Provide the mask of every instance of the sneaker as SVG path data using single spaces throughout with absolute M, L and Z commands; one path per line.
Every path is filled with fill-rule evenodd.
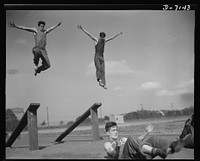
M 36 76 L 38 72 L 37 71 L 38 68 L 36 66 L 34 69 L 35 73 L 33 74 Z
M 108 88 L 104 85 L 103 88 L 106 89 Z
M 105 89 L 107 89 L 106 85 L 104 84 L 100 81 L 99 80 L 99 85 L 103 87 Z
M 99 80 L 99 84 L 100 86 L 104 86 L 104 83 L 103 85 L 102 80 Z
M 167 157 L 167 153 L 166 149 L 156 149 L 156 155 L 159 156 L 164 159 Z
M 170 144 L 171 152 L 172 153 L 178 152 L 181 151 L 182 147 L 183 149 L 183 145 L 184 145 L 182 140 L 178 140 L 174 141 Z

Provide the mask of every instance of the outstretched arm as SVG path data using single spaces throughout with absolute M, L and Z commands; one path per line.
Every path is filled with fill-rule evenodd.
M 84 29 L 83 28 L 81 25 L 77 26 L 77 28 L 81 30 L 92 39 L 92 40 L 97 42 L 97 38 L 96 38 L 93 36 L 88 32 Z
M 9 22 L 9 27 L 14 28 L 20 29 L 23 30 L 30 32 L 36 33 L 37 32 L 35 28 L 31 28 L 23 26 L 18 26 L 14 24 L 16 23 L 12 22 Z
M 112 37 L 105 40 L 105 42 L 107 42 L 111 40 L 112 40 L 118 36 L 122 34 L 122 32 L 120 32 L 120 33 Z
M 154 129 L 154 126 L 152 124 L 148 125 L 145 129 L 145 132 L 137 138 L 140 140 L 144 140 L 149 133 Z
M 56 25 L 51 27 L 46 30 L 46 34 L 50 32 L 56 28 L 61 25 L 62 22 L 60 22 Z

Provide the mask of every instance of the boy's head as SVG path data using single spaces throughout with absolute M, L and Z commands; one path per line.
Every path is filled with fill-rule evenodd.
M 99 38 L 105 38 L 106 36 L 107 35 L 103 32 L 101 32 L 99 36 L 101 37 Z
M 111 140 L 114 140 L 118 138 L 118 130 L 117 123 L 115 122 L 108 122 L 107 124 L 106 122 L 105 129 L 106 133 Z
M 40 21 L 38 22 L 38 26 L 40 29 L 44 29 L 44 27 L 46 23 L 44 21 Z

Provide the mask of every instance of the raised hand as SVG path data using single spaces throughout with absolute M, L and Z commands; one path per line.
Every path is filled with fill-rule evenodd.
M 10 22 L 8 23 L 9 27 L 13 28 L 16 27 L 16 26 L 14 22 Z
M 78 25 L 77 28 L 82 30 L 82 26 L 80 25 Z
M 148 134 L 150 132 L 153 131 L 154 127 L 151 123 L 150 125 L 148 125 L 145 129 Z

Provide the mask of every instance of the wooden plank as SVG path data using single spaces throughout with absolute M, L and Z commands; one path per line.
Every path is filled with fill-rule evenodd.
M 37 119 L 37 111 L 27 111 L 28 126 L 29 140 L 29 150 L 38 150 L 39 146 L 38 148 L 38 134 Z
M 98 116 L 97 109 L 90 109 L 91 118 L 92 126 L 92 133 L 93 141 L 99 141 L 100 139 L 99 135 L 99 131 Z
M 37 110 L 39 108 L 40 104 L 38 103 L 31 103 L 26 111 L 22 117 L 18 125 L 15 130 L 14 130 L 9 138 L 6 143 L 6 147 L 11 147 L 11 146 L 22 131 L 26 126 L 27 124 L 27 111 L 29 110 L 34 111 L 32 110 Z
M 90 108 L 81 115 L 81 118 L 80 116 L 78 120 L 77 120 L 67 129 L 55 140 L 55 142 L 59 142 L 66 136 L 74 129 L 82 122 L 90 115 L 90 109 L 93 109 L 94 110 L 99 108 L 102 104 L 100 103 L 94 103 Z

